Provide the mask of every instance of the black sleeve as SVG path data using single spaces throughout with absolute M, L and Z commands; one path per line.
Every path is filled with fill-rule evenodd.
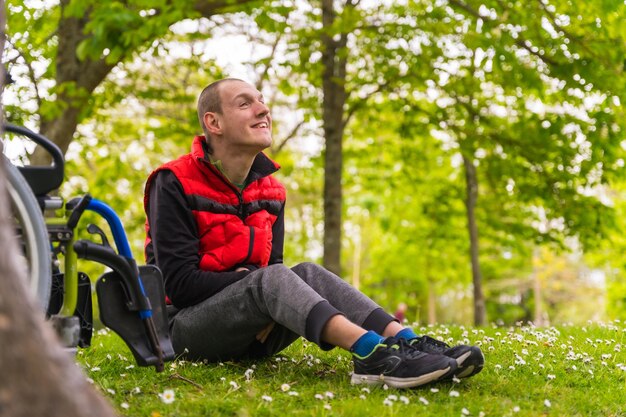
M 283 263 L 284 237 L 284 213 L 285 205 L 284 203 L 272 228 L 272 248 L 269 261 L 270 266 L 272 264 Z
M 245 277 L 250 271 L 230 272 L 212 272 L 200 270 L 198 266 L 200 260 L 199 249 L 199 241 L 196 222 L 190 209 L 181 184 L 171 171 L 161 171 L 157 175 L 150 187 L 148 208 L 147 212 L 151 245 L 148 258 L 152 258 L 163 274 L 166 294 L 174 305 L 179 308 L 183 308 L 199 303 L 231 284 Z

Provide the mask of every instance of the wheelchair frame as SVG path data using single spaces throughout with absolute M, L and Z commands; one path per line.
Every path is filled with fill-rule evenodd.
M 62 198 L 48 195 L 61 185 L 64 179 L 64 158 L 59 148 L 47 138 L 21 126 L 6 124 L 5 131 L 28 139 L 43 147 L 52 157 L 53 165 L 16 167 L 5 158 L 8 167 L 9 195 L 18 233 L 30 269 L 29 285 L 45 311 L 49 310 L 53 273 L 61 280 L 63 289 L 61 306 L 50 315 L 49 319 L 66 347 L 71 349 L 89 345 L 92 328 L 85 325 L 84 313 L 79 307 L 79 285 L 86 275 L 78 272 L 78 259 L 86 259 L 106 266 L 112 270 L 105 273 L 97 280 L 96 289 L 101 321 L 119 335 L 130 348 L 138 364 L 142 366 L 154 366 L 157 371 L 163 371 L 165 362 L 175 358 L 168 329 L 162 276 L 157 267 L 148 265 L 138 266 L 133 258 L 123 225 L 114 210 L 105 203 L 93 198 L 88 194 L 65 203 Z M 101 237 L 101 243 L 76 239 L 81 217 L 86 210 L 93 211 L 106 220 L 112 233 L 117 251 L 109 245 L 106 235 L 97 225 L 89 224 L 86 231 Z M 61 272 L 59 257 L 63 258 L 63 271 Z M 91 286 L 89 286 L 89 302 L 91 295 Z

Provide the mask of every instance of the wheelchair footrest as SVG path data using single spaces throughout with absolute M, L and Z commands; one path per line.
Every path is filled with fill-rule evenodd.
M 158 354 L 153 349 L 143 321 L 139 316 L 137 311 L 130 311 L 127 306 L 128 293 L 131 289 L 126 288 L 121 276 L 115 270 L 102 275 L 97 282 L 96 287 L 101 321 L 116 333 L 127 343 L 139 366 L 156 366 L 157 370 L 161 366 Z M 161 348 L 163 360 L 168 361 L 174 359 L 175 355 L 169 332 L 165 302 L 165 296 L 161 272 L 157 267 L 150 265 L 139 266 L 139 271 L 143 284 L 144 290 L 150 301 L 152 308 L 152 316 L 156 332 L 156 336 Z

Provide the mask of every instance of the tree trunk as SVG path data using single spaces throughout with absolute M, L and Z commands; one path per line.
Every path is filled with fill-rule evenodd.
M 21 417 L 45 416 L 52 417 L 74 417 L 78 416 L 101 417 L 115 415 L 111 407 L 88 382 L 67 351 L 62 348 L 50 325 L 45 323 L 43 313 L 27 291 L 25 284 L 26 278 L 21 276 L 23 271 L 16 262 L 19 257 L 13 235 L 13 228 L 7 202 L 6 177 L 4 164 L 0 162 L 0 239 L 2 246 L 0 253 L 0 341 L 0 367 L 2 374 L 0 381 L 0 416 Z
M 355 236 L 354 243 L 353 264 L 352 271 L 352 286 L 359 290 L 360 288 L 361 259 L 362 247 L 361 231 L 361 227 L 358 227 L 357 232 L 359 234 Z
M 112 408 L 87 381 L 68 353 L 60 345 L 50 326 L 44 322 L 43 312 L 27 291 L 22 268 L 17 264 L 18 250 L 15 244 L 13 225 L 9 210 L 4 159 L 0 158 L 0 241 L 2 245 L 0 252 L 0 335 L 0 367 L 2 374 L 0 381 L 0 416 L 21 417 L 45 416 L 54 417 L 72 417 L 81 416 L 105 417 L 115 416 Z M 0 0 L 0 27 L 4 28 L 4 1 Z M 4 29 L 0 37 L 0 57 L 4 47 Z M 0 152 L 3 145 L 0 140 Z M 0 87 L 4 81 L 0 79 Z
M 436 324 L 437 320 L 436 313 L 436 305 L 437 301 L 436 292 L 436 283 L 434 279 L 431 274 L 432 269 L 430 265 L 430 253 L 426 251 L 425 256 L 424 272 L 427 283 L 427 324 Z
M 535 326 L 541 327 L 546 325 L 544 318 L 543 305 L 542 298 L 543 298 L 541 286 L 540 273 L 538 265 L 540 261 L 540 252 L 536 247 L 533 251 L 533 256 L 532 261 L 533 267 L 532 276 L 533 284 L 534 306 L 533 323 L 534 321 Z
M 479 243 L 478 232 L 475 215 L 475 209 L 478 196 L 478 185 L 476 172 L 476 168 L 471 159 L 463 154 L 463 160 L 466 179 L 466 202 L 467 221 L 470 240 L 470 253 L 472 269 L 474 301 L 474 323 L 478 326 L 486 325 L 486 313 L 485 302 L 482 287 L 482 276 L 479 261 Z
M 342 144 L 344 128 L 344 105 L 346 101 L 345 81 L 346 73 L 346 58 L 338 53 L 346 46 L 347 37 L 344 33 L 339 35 L 339 41 L 335 39 L 330 31 L 335 19 L 335 13 L 332 0 L 322 0 L 322 8 L 323 32 L 322 37 L 323 49 L 322 53 L 323 75 L 323 121 L 325 141 L 324 213 L 324 241 L 323 264 L 329 270 L 337 274 L 341 274 L 340 254 L 341 250 L 342 200 Z
M 433 279 L 428 279 L 428 304 L 427 308 L 428 324 L 437 324 L 436 305 L 436 284 Z

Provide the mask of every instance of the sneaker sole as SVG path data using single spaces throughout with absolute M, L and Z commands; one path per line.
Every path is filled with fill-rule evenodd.
M 472 355 L 476 351 L 472 350 L 457 358 L 456 359 L 458 368 L 455 376 L 458 378 L 466 378 L 474 375 L 478 373 L 482 370 L 484 363 L 484 356 L 480 350 L 478 350 L 478 355 Z M 465 361 L 470 358 L 471 358 L 468 365 L 464 366 Z
M 378 385 L 387 385 L 394 388 L 408 388 L 420 386 L 437 380 L 446 374 L 451 370 L 451 367 L 450 367 L 416 377 L 402 378 L 382 375 L 356 374 L 352 374 L 351 383 L 355 385 L 359 384 Z
M 477 366 L 471 365 L 466 368 L 461 370 L 461 372 L 455 375 L 458 378 L 466 378 L 474 375 L 478 373 L 482 370 L 483 366 Z

